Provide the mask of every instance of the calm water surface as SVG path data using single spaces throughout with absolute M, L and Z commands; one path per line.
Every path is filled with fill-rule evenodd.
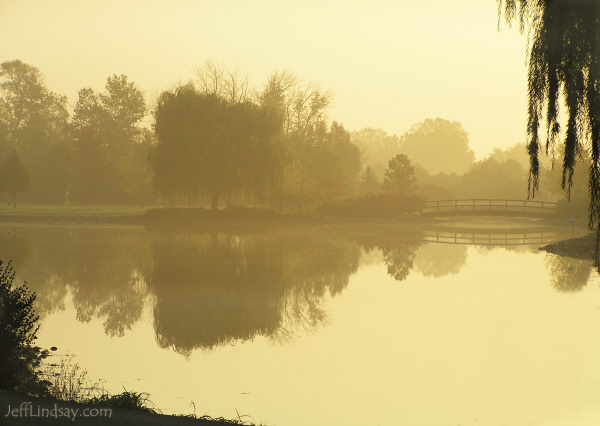
M 175 233 L 123 228 L 1 226 L 0 231 L 0 259 L 12 259 L 20 280 L 27 280 L 38 295 L 37 308 L 42 318 L 39 344 L 59 347 L 59 354 L 72 353 L 92 377 L 103 378 L 109 391 L 133 390 L 150 392 L 152 401 L 166 413 L 194 413 L 230 417 L 248 415 L 245 420 L 283 426 L 306 425 L 597 425 L 600 419 L 600 293 L 598 277 L 591 262 L 567 259 L 539 252 L 535 246 L 499 247 L 427 243 L 415 235 L 352 235 L 319 231 Z

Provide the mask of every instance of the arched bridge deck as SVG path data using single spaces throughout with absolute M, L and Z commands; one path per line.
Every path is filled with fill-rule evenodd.
M 547 217 L 552 216 L 556 213 L 557 203 L 548 201 L 524 200 L 492 199 L 459 199 L 455 200 L 444 200 L 426 201 L 420 212 L 424 216 L 438 217 L 451 216 L 502 216 L 525 217 Z

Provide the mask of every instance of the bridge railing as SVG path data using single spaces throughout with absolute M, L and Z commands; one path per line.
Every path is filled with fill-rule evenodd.
M 490 245 L 535 245 L 544 244 L 556 240 L 556 234 L 553 232 L 527 232 L 519 233 L 515 232 L 501 233 L 469 232 L 428 231 L 423 234 L 425 242 L 431 242 L 451 244 Z
M 456 200 L 443 200 L 427 201 L 421 209 L 421 214 L 430 215 L 449 213 L 456 214 L 483 214 L 492 212 L 498 214 L 506 213 L 507 214 L 524 213 L 530 215 L 538 215 L 542 216 L 551 215 L 556 212 L 557 203 L 548 201 L 526 200 L 490 199 L 458 199 Z

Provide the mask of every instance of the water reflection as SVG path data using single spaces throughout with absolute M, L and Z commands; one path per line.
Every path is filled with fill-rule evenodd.
M 12 259 L 20 281 L 26 280 L 37 294 L 37 309 L 42 317 L 65 307 L 65 300 L 70 296 L 78 321 L 87 322 L 99 317 L 103 320 L 105 333 L 111 336 L 122 336 L 140 320 L 145 306 L 151 305 L 156 339 L 160 346 L 183 354 L 262 336 L 277 341 L 285 341 L 302 329 L 313 329 L 326 319 L 325 300 L 341 293 L 347 286 L 351 275 L 358 269 L 360 259 L 384 264 L 388 274 L 401 283 L 415 270 L 434 279 L 459 272 L 466 262 L 470 246 L 424 242 L 420 233 L 388 235 L 354 236 L 350 233 L 309 232 L 289 230 L 267 234 L 263 232 L 206 232 L 197 234 L 153 232 L 130 228 L 0 227 L 0 259 Z M 560 291 L 575 291 L 584 287 L 590 278 L 593 265 L 589 262 L 550 255 L 545 262 L 553 287 Z M 499 247 L 476 248 L 490 254 Z M 536 249 L 511 247 L 529 253 Z
M 462 244 L 440 244 L 431 243 L 420 246 L 415 256 L 414 265 L 424 276 L 428 276 L 436 278 L 451 274 L 458 274 L 467 260 L 467 246 Z
M 546 266 L 549 270 L 551 274 L 551 279 L 552 285 L 556 290 L 564 292 L 573 292 L 578 291 L 585 287 L 590 279 L 591 274 L 594 266 L 592 261 L 571 258 L 548 254 L 546 257 Z
M 314 327 L 326 317 L 321 307 L 324 296 L 337 294 L 347 285 L 350 274 L 358 268 L 359 248 L 352 244 L 302 238 L 239 237 L 231 235 L 214 233 L 209 235 L 191 236 L 164 236 L 155 242 L 153 251 L 154 271 L 148 284 L 150 291 L 157 297 L 154 312 L 154 323 L 158 341 L 162 347 L 173 347 L 177 352 L 187 353 L 196 348 L 208 348 L 238 340 L 247 340 L 259 335 L 280 339 L 290 334 L 294 326 Z
M 362 248 L 368 252 L 375 250 L 381 251 L 383 261 L 387 268 L 388 274 L 393 277 L 398 281 L 402 281 L 406 279 L 412 269 L 417 250 L 423 243 L 423 236 L 419 233 L 407 233 L 398 235 L 372 235 L 367 237 L 363 236 L 357 239 Z
M 143 283 L 144 272 L 149 270 L 149 251 L 145 250 L 146 238 L 142 232 L 124 232 L 112 231 L 105 234 L 98 229 L 77 228 L 74 232 L 67 228 L 38 229 L 34 228 L 14 228 L 8 232 L 3 232 L 4 240 L 1 246 L 5 248 L 0 254 L 0 258 L 12 259 L 18 274 L 17 278 L 28 281 L 32 290 L 37 293 L 37 310 L 42 317 L 58 309 L 64 309 L 64 300 L 68 290 L 72 295 L 72 300 L 79 321 L 87 322 L 96 317 L 105 318 L 104 326 L 107 334 L 120 336 L 138 320 L 142 311 L 146 293 Z M 23 242 L 15 246 L 14 241 Z

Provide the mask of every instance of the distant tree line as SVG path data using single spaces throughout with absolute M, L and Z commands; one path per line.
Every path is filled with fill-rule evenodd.
M 0 63 L 0 192 L 6 195 L 5 201 L 14 206 L 18 199 L 38 203 L 151 204 L 209 206 L 214 209 L 233 206 L 261 206 L 283 211 L 307 211 L 324 204 L 353 199 L 346 207 L 366 211 L 372 204 L 391 214 L 398 203 L 416 209 L 416 194 L 429 199 L 457 197 L 526 197 L 527 158 L 523 145 L 504 151 L 497 150 L 487 159 L 476 162 L 465 131 L 459 123 L 436 118 L 415 124 L 401 137 L 389 135 L 380 129 L 367 128 L 350 134 L 341 123 L 327 119 L 331 95 L 314 84 L 306 84 L 288 72 L 273 73 L 262 88 L 253 90 L 243 76 L 208 62 L 199 69 L 195 79 L 165 91 L 149 106 L 141 90 L 124 75 L 109 75 L 103 92 L 82 88 L 70 112 L 66 97 L 48 90 L 38 69 L 18 60 Z
M 289 73 L 274 73 L 261 91 L 250 90 L 246 80 L 209 62 L 199 72 L 196 80 L 160 94 L 154 108 L 148 108 L 141 90 L 124 75 L 108 76 L 104 92 L 96 92 L 89 88 L 81 88 L 71 114 L 65 97 L 50 91 L 45 85 L 38 69 L 18 60 L 0 63 L 0 190 L 14 206 L 19 193 L 24 201 L 42 203 L 151 203 L 159 199 L 171 204 L 201 204 L 207 202 L 214 208 L 232 203 L 269 205 L 282 209 L 308 209 L 325 198 L 350 196 L 357 188 L 361 164 L 360 153 L 342 124 L 325 120 L 331 96 L 315 86 L 303 84 Z M 143 119 L 153 112 L 154 126 L 143 126 Z
M 72 116 L 68 111 L 67 98 L 50 91 L 45 86 L 39 70 L 18 60 L 0 63 L 0 191 L 8 193 L 10 201 L 14 204 L 18 193 L 26 192 L 25 200 L 43 203 L 101 203 L 142 202 L 150 199 L 152 178 L 148 162 L 153 139 L 152 133 L 139 125 L 147 111 L 142 92 L 122 74 L 108 77 L 104 92 L 98 93 L 88 88 L 80 89 Z
M 506 149 L 495 148 L 491 154 L 477 162 L 469 146 L 467 135 L 460 123 L 438 119 L 428 119 L 412 126 L 410 130 L 400 137 L 388 134 L 382 129 L 366 128 L 352 133 L 352 141 L 360 148 L 364 161 L 364 168 L 361 174 L 360 192 L 365 193 L 372 193 L 385 188 L 385 181 L 389 173 L 389 159 L 401 154 L 406 155 L 414 169 L 415 191 L 426 199 L 486 198 L 523 199 L 528 198 L 528 170 L 530 161 L 525 143 L 518 143 Z M 560 172 L 553 168 L 552 159 L 540 158 L 539 167 L 542 184 L 536 193 L 536 199 L 551 200 L 558 200 L 562 198 L 560 190 Z M 583 171 L 575 172 L 574 184 L 569 209 L 571 215 L 580 215 L 589 196 L 586 195 L 586 183 Z M 581 166 L 582 170 L 591 164 L 584 157 Z

